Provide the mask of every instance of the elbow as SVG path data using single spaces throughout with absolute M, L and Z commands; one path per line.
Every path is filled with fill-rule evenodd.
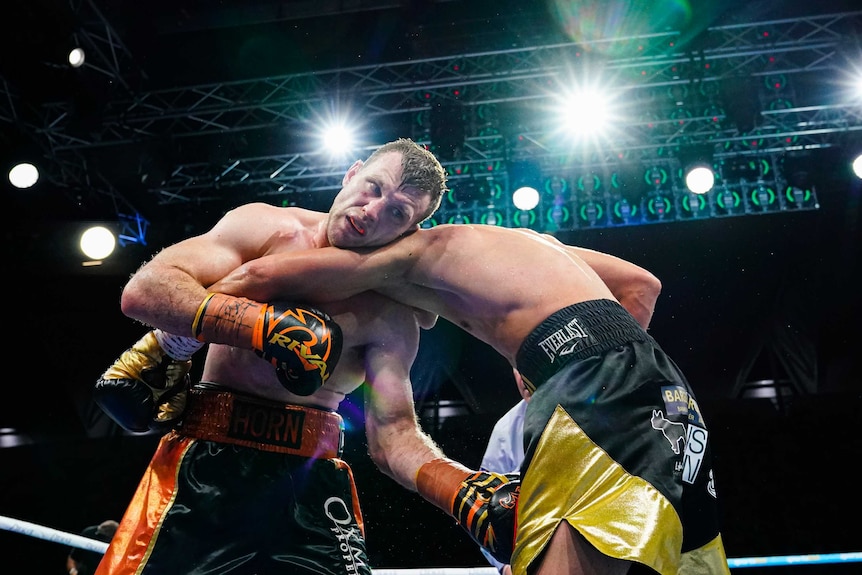
M 656 276 L 649 272 L 646 272 L 644 282 L 644 291 L 648 299 L 652 301 L 653 307 L 663 287 L 660 280 Z
M 644 329 L 648 329 L 657 301 L 662 289 L 662 285 L 659 279 L 649 272 L 645 272 L 637 292 L 636 301 L 637 299 L 635 318 Z
M 223 293 L 229 295 L 246 297 L 258 301 L 264 301 L 272 297 L 266 288 L 270 283 L 258 262 L 253 260 L 243 264 L 209 287 L 207 291 Z
M 137 287 L 137 283 L 133 277 L 123 288 L 120 299 L 120 307 L 123 314 L 131 319 L 143 320 L 143 315 L 145 311 L 146 300 L 142 296 L 143 292 Z
M 662 285 L 659 279 L 648 271 L 644 270 L 635 278 L 631 278 L 622 292 L 618 294 L 618 300 L 642 327 L 646 330 L 650 324 L 655 308 L 658 297 L 661 293 Z
M 370 458 L 376 467 L 383 473 L 388 476 L 392 477 L 392 473 L 389 464 L 386 451 L 380 444 L 369 442 L 368 445 L 368 453 Z

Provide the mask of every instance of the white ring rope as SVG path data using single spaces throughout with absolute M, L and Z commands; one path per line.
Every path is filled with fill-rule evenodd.
M 74 547 L 100 553 L 104 553 L 108 546 L 105 542 L 58 530 L 32 523 L 3 516 L 0 516 L 0 528 L 11 531 L 54 542 L 61 543 Z
M 29 522 L 0 515 L 0 529 L 14 532 L 103 554 L 109 545 L 104 542 Z M 849 552 L 845 553 L 816 554 L 728 559 L 728 565 L 732 568 L 814 564 L 862 562 L 862 552 Z M 374 575 L 499 575 L 495 567 L 488 567 L 396 569 L 374 568 Z

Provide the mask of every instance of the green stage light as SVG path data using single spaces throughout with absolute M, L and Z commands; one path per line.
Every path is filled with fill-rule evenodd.
M 684 212 L 693 216 L 703 213 L 707 206 L 706 198 L 704 194 L 699 194 L 691 193 L 684 196 L 681 203 Z
M 745 147 L 753 149 L 761 149 L 763 146 L 765 140 L 762 136 L 762 132 L 759 128 L 755 128 L 744 137 L 742 139 L 742 143 Z
M 604 208 L 600 203 L 593 201 L 587 201 L 581 205 L 579 212 L 579 216 L 582 221 L 590 224 L 591 225 L 595 225 L 598 221 L 603 219 L 604 213 Z
M 546 211 L 546 221 L 557 229 L 560 229 L 569 225 L 571 218 L 571 211 L 567 206 L 561 203 L 554 203 L 556 204 Z
M 666 184 L 669 175 L 665 169 L 657 166 L 653 166 L 644 172 L 644 181 L 648 184 L 657 187 Z
M 489 173 L 493 173 L 501 171 L 504 165 L 501 161 L 490 161 L 483 164 L 484 171 Z
M 720 208 L 730 211 L 737 209 L 741 203 L 741 195 L 735 191 L 728 189 L 724 189 L 721 193 L 716 196 L 716 201 Z
M 769 74 L 764 77 L 764 84 L 767 89 L 773 91 L 779 91 L 784 89 L 787 85 L 787 77 L 783 74 Z
M 565 178 L 558 176 L 552 176 L 545 179 L 543 185 L 545 193 L 553 197 L 563 197 L 569 192 L 569 186 L 568 182 Z
M 534 210 L 525 211 L 527 210 L 517 210 L 514 215 L 514 221 L 517 226 L 521 227 L 532 228 L 535 224 L 537 217 Z
M 811 188 L 800 188 L 792 185 L 788 185 L 785 190 L 785 196 L 788 202 L 797 206 L 801 206 L 808 203 L 811 199 L 813 194 Z
M 647 210 L 652 215 L 659 218 L 663 218 L 670 214 L 672 207 L 672 203 L 670 199 L 663 195 L 659 194 L 652 197 L 647 200 Z
M 750 198 L 753 204 L 761 207 L 766 208 L 774 204 L 777 198 L 775 190 L 769 186 L 763 185 L 758 185 L 751 191 Z
M 480 220 L 482 224 L 499 226 L 503 225 L 505 219 L 501 211 L 495 210 L 490 210 L 484 213 L 483 213 Z
M 445 168 L 449 176 L 469 175 L 472 166 L 468 163 L 458 163 L 456 164 L 448 164 Z
M 627 221 L 637 216 L 638 208 L 636 204 L 633 204 L 624 198 L 615 202 L 613 208 L 614 215 L 620 220 Z
M 585 174 L 587 175 L 580 176 L 577 181 L 577 187 L 579 191 L 589 193 L 595 191 L 600 190 L 602 185 L 602 179 L 596 174 Z

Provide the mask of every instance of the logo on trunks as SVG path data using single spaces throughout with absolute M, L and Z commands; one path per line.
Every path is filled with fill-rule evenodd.
M 556 331 L 545 339 L 540 341 L 538 345 L 545 353 L 552 364 L 555 358 L 571 354 L 578 345 L 582 339 L 588 338 L 589 334 L 585 330 L 579 323 L 577 318 L 574 318 L 562 328 Z
M 301 411 L 293 411 L 263 406 L 234 399 L 229 428 L 227 435 L 233 438 L 293 448 L 300 448 L 302 441 L 302 435 L 305 413 Z
M 664 386 L 662 392 L 665 406 L 668 414 L 684 416 L 688 424 L 669 420 L 661 409 L 653 409 L 651 420 L 652 427 L 661 432 L 670 445 L 674 454 L 678 455 L 682 454 L 682 462 L 677 464 L 677 470 L 681 471 L 683 482 L 694 484 L 702 466 L 708 441 L 708 431 L 704 426 L 698 405 L 692 396 L 683 388 L 679 386 Z
M 344 500 L 337 497 L 329 497 L 324 504 L 324 511 L 326 515 L 334 524 L 330 529 L 338 541 L 338 549 L 344 562 L 345 574 L 357 574 L 361 568 L 366 566 L 363 549 L 355 545 L 355 541 L 361 541 L 361 535 Z

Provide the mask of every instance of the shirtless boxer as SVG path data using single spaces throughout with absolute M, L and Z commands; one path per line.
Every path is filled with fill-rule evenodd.
M 326 305 L 326 312 L 301 305 L 277 303 L 265 307 L 273 324 L 285 325 L 283 341 L 296 329 L 320 339 L 317 343 L 303 340 L 308 374 L 294 350 L 248 339 L 233 347 L 214 343 L 208 347 L 200 384 L 186 388 L 191 356 L 202 344 L 186 335 L 206 286 L 245 261 L 258 256 L 330 245 L 361 246 L 384 243 L 412 230 L 437 207 L 445 187 L 445 174 L 435 157 L 409 140 L 398 140 L 351 167 L 329 213 L 248 203 L 229 212 L 208 232 L 164 249 L 132 276 L 123 291 L 122 308 L 129 315 L 159 329 L 151 330 L 104 373 L 95 390 L 98 403 L 119 423 L 131 431 L 177 427 L 165 434 L 99 567 L 97 575 L 195 573 L 268 574 L 278 572 L 341 575 L 370 575 L 361 514 L 349 465 L 340 459 L 342 428 L 337 408 L 347 394 L 366 382 L 366 429 L 370 454 L 378 467 L 408 488 L 415 490 L 413 467 L 443 454 L 417 425 L 409 373 L 418 348 L 420 326 L 431 327 L 437 316 L 402 305 L 373 291 Z
M 249 261 L 214 285 L 201 305 L 197 330 L 206 335 L 217 320 L 242 322 L 242 318 L 225 318 L 222 309 L 246 305 L 240 295 L 262 302 L 277 294 L 323 304 L 372 289 L 404 303 L 439 314 L 496 349 L 519 371 L 533 395 L 524 420 L 525 451 L 517 513 L 517 531 L 510 563 L 515 575 L 558 573 L 619 573 L 647 569 L 664 575 L 729 573 L 721 536 L 706 423 L 685 377 L 646 331 L 661 285 L 644 269 L 641 280 L 622 287 L 618 280 L 632 275 L 632 264 L 594 251 L 564 245 L 533 232 L 478 225 L 443 225 L 417 232 L 379 249 L 344 250 L 335 248 L 279 254 Z M 474 472 L 444 459 L 422 464 L 417 471 L 418 493 L 457 518 L 474 535 L 461 514 L 465 482 Z

